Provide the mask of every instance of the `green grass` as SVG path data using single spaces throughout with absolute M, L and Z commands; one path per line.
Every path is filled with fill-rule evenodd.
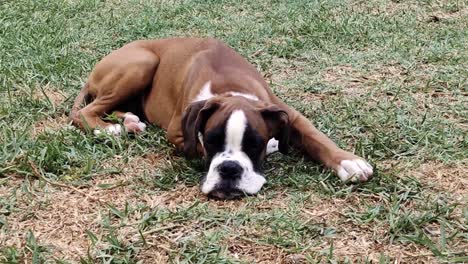
M 468 40 L 466 4 L 457 0 L 423 1 L 222 1 L 65 1 L 6 1 L 0 2 L 0 263 L 34 263 L 145 263 L 166 262 L 199 263 L 303 262 L 314 263 L 388 263 L 396 261 L 468 262 L 467 140 Z M 175 36 L 209 36 L 222 39 L 257 66 L 276 93 L 288 103 L 302 112 L 341 146 L 370 160 L 376 166 L 376 177 L 368 183 L 355 186 L 341 184 L 335 175 L 296 153 L 289 156 L 272 155 L 265 166 L 268 183 L 258 196 L 231 202 L 208 201 L 196 188 L 203 171 L 202 161 L 188 161 L 175 155 L 162 130 L 152 126 L 144 135 L 117 138 L 86 135 L 67 125 L 65 121 L 73 100 L 96 62 L 109 52 L 133 40 Z

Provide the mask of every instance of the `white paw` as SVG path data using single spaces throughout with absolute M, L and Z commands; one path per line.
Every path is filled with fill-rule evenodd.
M 124 119 L 124 122 L 133 122 L 138 123 L 140 121 L 139 117 L 130 112 L 128 112 L 123 115 Z
M 128 112 L 124 114 L 124 125 L 126 129 L 127 132 L 132 133 L 138 133 L 143 132 L 146 128 L 146 124 L 140 121 L 139 117 L 133 114 L 133 113 Z
M 278 147 L 279 141 L 274 138 L 271 138 L 268 142 L 266 150 L 266 155 L 269 155 L 273 153 L 278 151 L 279 150 Z
M 362 182 L 367 181 L 371 177 L 373 173 L 373 169 L 371 165 L 365 161 L 361 159 L 355 159 L 353 160 L 342 160 L 336 171 L 340 179 L 344 182 Z
M 146 124 L 142 122 L 138 122 L 137 125 L 140 131 L 143 132 L 146 128 Z
M 104 132 L 110 135 L 116 136 L 120 136 L 122 132 L 122 128 L 120 124 L 114 124 L 107 126 L 104 130 Z M 102 129 L 99 128 L 94 130 L 94 135 L 98 135 L 102 133 Z

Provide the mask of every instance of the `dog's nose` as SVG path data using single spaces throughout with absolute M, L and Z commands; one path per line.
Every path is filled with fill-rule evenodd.
M 242 198 L 245 194 L 243 192 L 236 190 L 225 191 L 221 190 L 212 190 L 208 195 L 209 198 L 212 198 L 218 200 L 229 200 L 238 199 Z
M 229 179 L 235 179 L 239 178 L 242 174 L 243 173 L 243 169 L 237 161 L 225 161 L 219 165 L 218 170 L 222 178 Z

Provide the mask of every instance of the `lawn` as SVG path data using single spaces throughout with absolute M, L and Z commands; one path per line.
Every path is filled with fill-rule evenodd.
M 369 1 L 345 0 L 305 1 L 150 0 L 144 1 L 2 0 L 0 4 L 0 263 L 15 263 L 317 263 L 349 263 L 468 262 L 468 7 L 466 2 L 453 0 L 389 1 L 385 0 Z M 344 185 L 331 172 L 295 152 L 288 156 L 276 153 L 269 157 L 264 168 L 269 181 L 259 195 L 236 201 L 209 201 L 197 188 L 204 169 L 202 160 L 188 161 L 175 154 L 163 131 L 152 125 L 143 135 L 118 137 L 87 135 L 72 127 L 67 117 L 73 100 L 96 62 L 106 54 L 132 40 L 171 37 L 175 36 L 211 36 L 223 40 L 257 66 L 276 94 L 303 113 L 342 147 L 368 159 L 376 167 L 376 175 L 370 182 L 359 185 Z

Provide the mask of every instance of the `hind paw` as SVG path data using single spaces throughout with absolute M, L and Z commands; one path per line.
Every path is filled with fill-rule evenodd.
M 140 121 L 139 117 L 133 114 L 133 113 L 127 112 L 129 113 L 124 114 L 124 125 L 127 131 L 127 132 L 134 133 L 139 133 L 145 131 L 146 127 L 146 124 Z

